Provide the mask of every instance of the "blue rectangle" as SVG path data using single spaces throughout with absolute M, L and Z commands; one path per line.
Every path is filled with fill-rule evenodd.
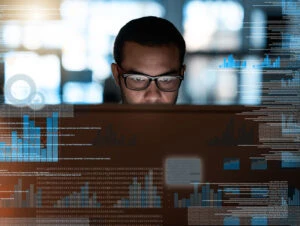
M 222 190 L 218 189 L 217 196 L 217 206 L 220 207 L 222 206 Z
M 58 112 L 54 112 L 53 115 L 53 160 L 54 162 L 58 162 Z
M 12 151 L 11 146 L 5 146 L 5 162 L 11 162 L 11 158 L 12 160 L 11 156 L 12 154 L 11 153 Z
M 46 162 L 47 158 L 47 151 L 44 147 L 42 150 L 41 148 L 41 155 L 42 157 L 41 162 Z
M 267 217 L 252 217 L 251 221 L 251 225 L 256 226 L 260 225 L 265 226 L 269 225 L 268 224 L 268 220 Z
M 52 132 L 53 134 L 52 126 L 53 128 L 52 118 L 47 117 L 47 142 L 46 146 L 47 150 L 47 160 L 48 162 L 52 162 L 53 158 L 53 149 L 52 147 L 53 141 L 52 136 L 53 136 Z
M 37 127 L 35 128 L 36 132 L 35 130 L 36 135 L 36 139 L 35 144 L 36 142 L 35 155 L 35 160 L 36 162 L 40 162 L 41 160 L 41 132 L 40 127 Z
M 239 170 L 240 168 L 240 160 L 236 158 L 225 158 L 224 161 L 224 170 Z
M 240 225 L 240 219 L 236 217 L 225 217 L 223 221 L 223 225 L 226 226 L 224 225 L 229 226 L 236 226 Z
M 18 162 L 22 162 L 23 160 L 23 144 L 22 139 L 18 139 L 18 149 L 17 147 L 18 151 L 17 156 L 17 160 Z
M 0 142 L 0 162 L 4 162 L 5 160 L 5 153 L 6 143 L 4 142 Z
M 178 204 L 178 193 L 174 193 L 174 208 L 178 208 L 179 207 Z
M 281 155 L 282 160 L 281 161 L 281 167 L 284 168 L 300 168 L 300 157 L 299 153 L 291 152 L 287 151 L 283 151 Z
M 251 162 L 251 170 L 266 170 L 267 168 L 267 160 L 263 159 L 252 159 Z
M 28 158 L 29 156 L 29 161 L 32 162 L 34 158 L 33 155 L 34 157 L 35 149 L 35 122 L 31 120 L 29 122 L 29 154 Z
M 155 207 L 160 208 L 161 208 L 161 201 L 160 196 L 156 196 L 155 198 L 156 202 L 155 203 Z
M 12 147 L 11 160 L 12 162 L 17 160 L 17 152 L 18 140 L 17 142 L 18 138 L 17 133 L 16 131 L 12 131 L 11 136 L 11 149 Z
M 23 161 L 25 162 L 29 161 L 29 146 L 28 148 L 29 140 L 29 117 L 28 115 L 24 115 L 23 118 Z

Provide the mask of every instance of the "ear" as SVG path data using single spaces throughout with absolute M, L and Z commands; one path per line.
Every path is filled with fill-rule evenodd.
M 111 70 L 114 77 L 115 81 L 118 86 L 120 86 L 119 75 L 118 69 L 117 66 L 118 68 L 117 64 L 113 63 L 111 65 Z
M 182 76 L 183 74 L 184 76 L 184 74 L 186 70 L 186 66 L 187 65 L 183 64 L 180 72 Z

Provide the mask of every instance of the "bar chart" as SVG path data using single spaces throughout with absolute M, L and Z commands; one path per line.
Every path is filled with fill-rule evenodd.
M 113 205 L 116 208 L 160 208 L 162 207 L 162 203 L 161 198 L 158 194 L 157 189 L 153 182 L 153 171 L 151 170 L 150 169 L 148 175 L 145 175 L 144 182 L 144 190 L 142 187 L 142 183 L 138 182 L 136 177 L 133 178 L 133 182 L 129 186 L 129 198 L 123 198 L 117 201 L 117 203 Z
M 198 188 L 199 184 L 194 184 L 194 192 L 190 194 L 189 198 L 185 198 L 179 199 L 179 197 L 178 193 L 174 193 L 174 208 L 187 208 L 191 206 L 215 207 L 221 207 L 222 205 L 222 190 L 218 189 L 215 193 L 214 190 L 210 188 L 210 184 L 206 184 L 202 186 L 202 191 L 198 193 Z
M 297 1 L 293 1 L 281 0 L 282 2 L 282 13 L 285 14 L 299 16 L 300 14 L 299 8 L 299 4 L 297 4 Z
M 300 206 L 300 190 L 295 188 L 290 197 L 289 196 L 288 205 L 291 206 Z
M 225 57 L 224 60 L 224 61 L 222 65 L 219 65 L 219 68 L 230 68 L 234 69 L 238 68 L 245 69 L 247 65 L 247 62 L 245 61 L 241 61 L 235 60 L 232 54 L 231 53 L 228 57 L 228 61 Z
M 14 186 L 13 194 L 6 198 L 0 198 L 0 208 L 38 208 L 42 207 L 42 190 L 38 188 L 37 188 L 35 193 L 34 191 L 34 184 L 29 184 L 29 189 L 25 190 L 23 190 L 22 179 L 18 179 L 18 183 Z M 25 200 L 24 198 L 25 195 Z
M 253 68 L 259 69 L 268 68 L 280 68 L 280 57 L 277 57 L 273 63 L 267 54 L 266 56 L 261 64 L 255 65 L 253 65 Z
M 98 201 L 97 200 L 97 196 L 95 192 L 94 191 L 90 197 L 89 195 L 90 191 L 89 190 L 89 183 L 87 182 L 80 188 L 80 192 L 74 192 L 71 194 L 67 196 L 66 196 L 59 200 L 54 204 L 54 208 L 99 208 L 101 207 L 101 203 Z
M 41 139 L 42 132 L 41 131 L 41 127 L 36 126 L 35 120 L 30 120 L 28 115 L 23 115 L 23 132 L 24 133 L 20 134 L 15 130 L 11 132 L 11 143 L 10 145 L 4 142 L 0 142 L 0 162 L 58 162 L 58 116 L 59 116 L 58 112 L 53 112 L 51 117 L 47 117 L 46 122 L 46 145 L 42 144 Z
M 281 87 L 284 88 L 299 88 L 300 86 L 300 76 L 299 72 L 296 72 L 296 73 L 293 78 L 285 79 L 281 79 Z

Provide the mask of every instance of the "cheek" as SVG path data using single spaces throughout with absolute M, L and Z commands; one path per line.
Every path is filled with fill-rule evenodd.
M 124 86 L 122 86 L 122 90 L 123 94 L 126 99 L 127 102 L 131 104 L 132 103 L 137 103 L 141 102 L 144 98 L 144 93 L 141 91 L 137 92 L 135 91 L 129 90 Z
M 163 91 L 162 96 L 165 100 L 173 100 L 177 97 L 177 93 L 179 92 L 164 92 Z

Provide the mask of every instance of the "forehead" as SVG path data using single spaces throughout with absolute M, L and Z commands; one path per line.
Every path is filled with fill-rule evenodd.
M 123 50 L 123 54 L 122 67 L 126 70 L 133 70 L 142 72 L 150 75 L 154 75 L 163 73 L 170 70 L 177 70 L 181 67 L 180 62 L 179 51 L 177 47 L 173 44 L 154 46 L 149 46 L 141 45 L 137 43 L 133 42 L 125 42 Z

